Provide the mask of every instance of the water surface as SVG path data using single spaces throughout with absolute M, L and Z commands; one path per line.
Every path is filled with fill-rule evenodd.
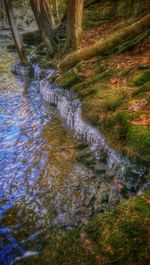
M 81 164 L 77 163 L 75 158 L 77 149 L 79 143 L 75 138 L 70 131 L 68 131 L 58 119 L 57 111 L 44 102 L 39 92 L 39 83 L 28 78 L 16 77 L 10 71 L 12 61 L 16 58 L 14 53 L 7 53 L 5 49 L 1 47 L 0 54 L 0 264 L 7 265 L 11 264 L 20 257 L 35 254 L 35 252 L 31 252 L 31 245 L 38 234 L 54 225 L 61 226 L 68 226 L 72 227 L 78 220 L 74 218 L 74 205 L 81 205 L 83 200 L 82 181 L 88 185 L 92 172 Z M 41 247 L 41 242 L 36 247 L 36 251 L 40 251 Z

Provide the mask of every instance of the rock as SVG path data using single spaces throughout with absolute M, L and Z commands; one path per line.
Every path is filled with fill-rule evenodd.
M 100 174 L 106 173 L 106 172 L 108 169 L 107 165 L 101 162 L 100 162 L 96 163 L 96 164 L 94 168 L 95 173 Z
M 138 195 L 141 195 L 146 191 L 150 190 L 150 183 L 145 183 L 142 188 L 138 191 Z
M 85 217 L 86 215 L 86 217 L 90 217 L 92 214 L 92 209 L 91 208 L 87 208 L 83 206 L 82 206 L 77 209 L 75 211 L 76 214 L 81 215 Z
M 84 202 L 85 207 L 86 206 L 89 206 L 92 200 L 94 199 L 95 195 L 96 194 L 91 194 L 87 196 Z
M 61 226 L 66 227 L 72 226 L 72 221 L 70 216 L 69 213 L 62 213 L 60 214 L 59 214 L 57 218 L 58 218 L 58 222 Z
M 81 162 L 86 165 L 90 167 L 94 167 L 95 162 L 95 158 L 93 153 L 90 149 L 89 147 L 87 148 L 82 149 L 84 150 L 78 151 L 78 152 L 76 156 L 76 159 L 80 162 Z
M 80 221 L 81 221 L 82 224 L 87 225 L 89 223 L 89 219 L 85 217 L 81 217 Z
M 143 176 L 143 172 L 141 171 L 136 167 L 132 167 L 128 166 L 128 168 L 127 166 L 124 174 L 124 179 L 123 183 L 127 189 L 132 191 L 136 191 L 136 188 L 137 190 L 139 183 L 140 185 L 142 174 Z
M 31 75 L 32 71 L 32 65 L 28 64 L 30 65 L 25 66 L 21 64 L 20 60 L 16 60 L 16 62 L 12 64 L 12 70 L 11 68 L 12 73 L 16 74 L 17 75 L 27 76 Z
M 102 149 L 100 151 L 100 162 L 106 163 L 107 161 L 107 154 L 106 150 Z
M 108 201 L 108 194 L 107 193 L 100 190 L 100 192 L 99 190 L 96 196 L 96 200 L 100 202 L 99 203 L 109 202 Z

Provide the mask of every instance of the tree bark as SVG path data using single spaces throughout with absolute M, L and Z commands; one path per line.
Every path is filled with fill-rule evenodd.
M 83 12 L 84 0 L 69 0 L 68 7 L 68 13 L 67 30 L 67 47 L 71 47 L 73 49 L 77 49 L 79 44 L 82 32 L 82 20 Z
M 108 51 L 127 41 L 131 40 L 140 34 L 143 34 L 145 31 L 150 29 L 150 14 L 148 14 L 129 26 L 115 32 L 114 32 L 106 38 L 101 39 L 98 41 L 93 45 L 89 47 L 83 48 L 72 53 L 65 58 L 64 59 L 58 66 L 61 71 L 65 71 L 71 68 L 77 64 L 82 60 L 86 60 L 91 58 L 97 55 L 102 55 Z
M 50 20 L 50 15 L 49 11 L 47 7 L 47 3 L 46 0 L 39 0 L 37 4 L 37 0 L 30 0 L 31 6 L 34 13 L 37 24 L 39 29 L 41 33 L 41 36 L 47 48 L 50 55 L 53 55 L 54 53 L 54 45 L 53 34 L 51 26 L 52 26 Z M 39 2 L 39 6 L 38 4 Z
M 25 56 L 25 51 L 23 45 L 23 44 L 18 31 L 17 28 L 14 17 L 13 12 L 11 6 L 11 5 L 8 0 L 4 0 L 6 11 L 8 18 L 11 29 L 13 36 L 16 46 L 19 56 L 20 59 L 23 65 L 27 65 L 28 61 L 26 55 Z

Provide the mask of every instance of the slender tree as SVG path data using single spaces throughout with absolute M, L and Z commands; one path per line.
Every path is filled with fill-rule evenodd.
M 31 6 L 34 13 L 37 24 L 39 29 L 41 33 L 41 36 L 48 50 L 49 54 L 53 55 L 54 53 L 54 43 L 52 27 L 50 14 L 49 9 L 47 5 L 47 1 L 45 0 L 30 0 Z
M 5 27 L 4 22 L 5 22 L 5 18 L 4 9 L 3 0 L 0 0 L 0 19 L 2 26 L 3 29 Z
M 69 46 L 73 49 L 77 49 L 78 47 L 82 32 L 82 20 L 83 14 L 84 0 L 68 0 L 68 14 L 67 31 L 67 47 Z
M 6 11 L 8 18 L 11 29 L 14 39 L 18 53 L 21 61 L 23 65 L 26 65 L 28 63 L 27 58 L 25 54 L 25 50 L 24 49 L 23 44 L 18 31 L 17 28 L 14 17 L 13 12 L 10 1 L 8 0 L 4 0 Z

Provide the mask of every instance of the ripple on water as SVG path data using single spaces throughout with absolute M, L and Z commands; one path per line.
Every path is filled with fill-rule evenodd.
M 27 250 L 24 243 L 33 241 L 36 236 L 50 226 L 56 223 L 56 219 L 65 222 L 64 213 L 69 212 L 73 217 L 74 202 L 80 204 L 80 192 L 76 192 L 74 187 L 79 185 L 83 176 L 88 176 L 91 171 L 76 162 L 75 157 L 76 148 L 78 143 L 69 131 L 66 131 L 56 118 L 56 110 L 43 102 L 39 92 L 38 82 L 18 77 L 14 77 L 8 70 L 11 66 L 11 62 L 14 58 L 3 53 L 0 60 L 3 64 L 2 70 L 3 74 L 0 80 L 0 264 L 9 265 L 14 261 L 20 257 L 25 257 L 31 254 L 29 242 Z M 73 219 L 70 219 L 69 225 L 72 225 Z M 7 60 L 7 64 L 3 63 Z

